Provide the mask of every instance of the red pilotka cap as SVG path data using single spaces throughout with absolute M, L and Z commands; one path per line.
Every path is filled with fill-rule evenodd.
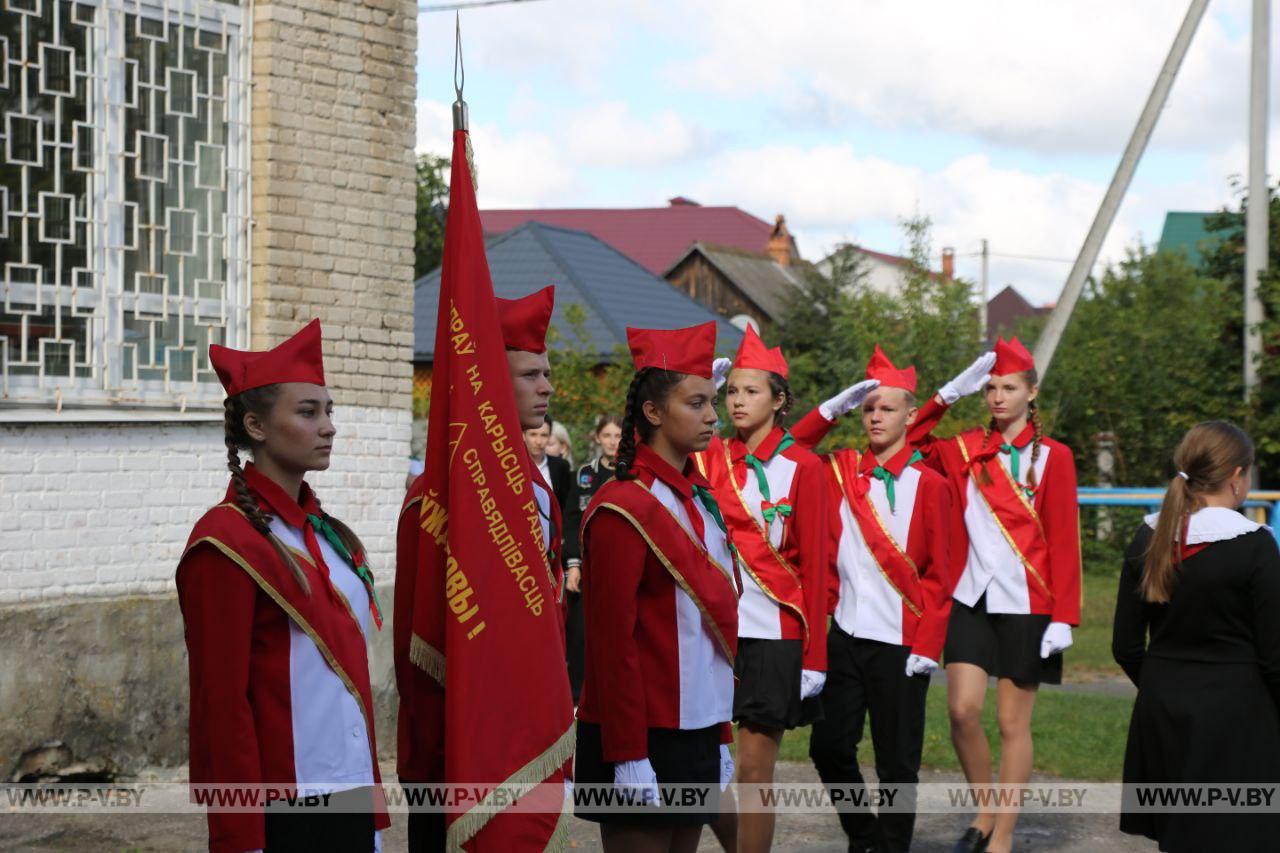
M 554 284 L 528 295 L 517 299 L 495 298 L 505 347 L 509 349 L 526 351 L 539 354 L 546 352 L 546 337 L 554 307 Z
M 1003 376 L 1033 370 L 1035 366 L 1033 357 L 1021 342 L 1015 336 L 1006 341 L 1002 338 L 998 338 L 994 348 L 996 359 L 991 372 L 995 376 Z
M 912 366 L 899 370 L 877 343 L 866 370 L 866 379 L 880 381 L 880 387 L 895 387 L 914 393 L 917 387 L 916 369 Z
M 759 369 L 777 374 L 784 378 L 788 378 L 788 367 L 780 347 L 767 348 L 752 326 L 748 326 L 734 360 L 734 369 Z
M 325 386 L 321 339 L 321 327 L 319 319 L 314 319 L 291 337 L 270 351 L 242 351 L 215 344 L 209 346 L 210 361 L 228 396 L 234 396 L 251 389 L 280 383 L 297 382 Z
M 626 333 L 634 365 L 637 371 L 647 368 L 656 368 L 711 379 L 715 349 L 716 331 L 716 321 L 709 321 L 697 326 L 672 330 L 639 329 L 627 327 Z

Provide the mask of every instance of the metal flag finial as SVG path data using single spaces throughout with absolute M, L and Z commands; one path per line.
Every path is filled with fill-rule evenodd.
M 454 84 L 456 96 L 456 100 L 453 106 L 453 125 L 455 130 L 468 130 L 468 109 L 463 97 L 463 91 L 465 83 L 465 69 L 463 60 L 460 24 L 460 12 L 456 12 L 455 46 Z

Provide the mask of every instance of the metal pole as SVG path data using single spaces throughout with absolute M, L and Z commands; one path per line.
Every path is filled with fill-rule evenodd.
M 1063 333 L 1089 273 L 1093 266 L 1164 105 L 1176 75 L 1207 6 L 1209 0 L 1192 0 L 1116 170 L 1059 298 L 1039 339 L 1034 356 L 1039 374 L 1042 379 L 1047 373 Z
M 1270 0 L 1254 0 L 1252 7 L 1252 39 L 1250 73 L 1248 199 L 1246 213 L 1244 384 L 1245 400 L 1249 400 L 1259 384 L 1258 360 L 1261 353 L 1261 323 L 1263 319 L 1263 308 L 1259 293 L 1259 275 L 1268 268 L 1269 194 L 1266 179 L 1266 151 L 1268 131 L 1269 10 Z
M 988 240 L 984 238 L 981 242 L 981 287 L 979 316 L 980 330 L 985 346 L 990 344 L 988 309 L 989 291 L 989 247 Z

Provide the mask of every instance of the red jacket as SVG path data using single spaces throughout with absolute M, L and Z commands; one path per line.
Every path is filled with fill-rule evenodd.
M 766 505 L 756 470 L 746 462 L 747 448 L 739 439 L 714 439 L 708 449 L 696 456 L 700 468 L 712 485 L 745 572 L 743 576 L 744 592 L 740 605 L 739 635 L 772 639 L 796 639 L 804 641 L 803 669 L 826 671 L 825 629 L 830 581 L 831 546 L 829 528 L 832 510 L 822 460 L 798 443 L 777 451 L 786 433 L 776 426 L 755 450 L 770 487 L 769 504 L 786 505 L 784 511 L 777 511 L 768 525 L 769 536 L 766 541 L 763 512 Z
M 886 484 L 871 474 L 880 465 L 873 453 L 842 450 L 828 456 L 827 471 L 838 519 L 832 530 L 833 551 L 836 555 L 837 594 L 832 611 L 841 629 L 854 636 L 911 647 L 912 652 L 939 662 L 946 635 L 951 599 L 951 559 L 948 540 L 958 521 L 951 488 L 946 479 L 919 461 L 908 465 L 916 449 L 908 445 L 881 467 L 895 476 L 895 502 L 889 507 Z M 878 557 L 868 545 L 869 539 L 853 510 L 852 501 L 871 501 L 876 515 L 885 528 L 867 525 L 880 550 L 888 548 L 889 554 Z M 904 552 L 909 563 L 897 555 Z
M 183 616 L 190 677 L 190 777 L 192 784 L 278 784 L 285 786 L 329 780 L 296 778 L 297 756 L 308 753 L 305 731 L 295 731 L 291 663 L 291 622 L 313 642 L 353 699 L 363 723 L 362 748 L 368 750 L 374 784 L 380 787 L 365 636 L 330 575 L 350 570 L 316 539 L 305 516 L 320 513 L 313 496 L 304 483 L 300 505 L 250 465 L 245 476 L 262 509 L 296 531 L 306 550 L 294 549 L 312 591 L 307 595 L 264 535 L 255 530 L 237 507 L 234 488 L 197 522 L 177 569 L 176 582 Z M 264 823 L 262 813 L 208 813 L 210 850 L 245 851 L 264 847 Z M 388 815 L 380 808 L 374 824 L 380 829 L 390 825 Z M 375 787 L 375 798 L 381 804 L 381 788 Z
M 689 463 L 682 475 L 643 444 L 638 446 L 633 471 L 638 479 L 608 482 L 596 493 L 583 519 L 582 540 L 590 570 L 583 575 L 582 588 L 585 623 L 585 678 L 578 710 L 578 719 L 601 726 L 604 760 L 621 761 L 647 757 L 648 729 L 721 727 L 721 741 L 732 742 L 733 658 L 737 641 L 737 592 L 729 549 L 713 515 L 696 499 L 693 486 L 709 486 Z

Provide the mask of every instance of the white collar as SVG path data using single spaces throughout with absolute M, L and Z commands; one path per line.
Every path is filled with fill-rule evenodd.
M 1265 527 L 1248 519 L 1237 511 L 1222 507 L 1204 507 L 1191 515 L 1186 544 L 1192 545 L 1229 540 Z M 1144 520 L 1148 526 L 1154 529 L 1159 517 L 1158 512 L 1146 516 Z

